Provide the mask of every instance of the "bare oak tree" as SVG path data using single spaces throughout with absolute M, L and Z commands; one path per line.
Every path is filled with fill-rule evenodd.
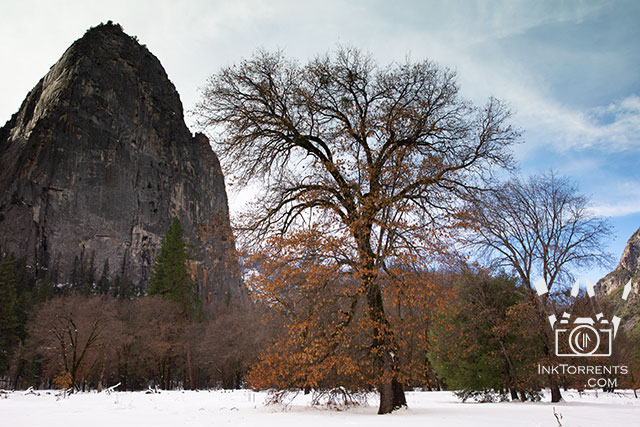
M 340 48 L 335 54 L 318 57 L 303 66 L 286 58 L 282 53 L 259 52 L 249 59 L 220 71 L 208 80 L 196 112 L 201 125 L 222 133 L 213 139 L 229 178 L 238 184 L 259 183 L 264 191 L 255 211 L 248 217 L 244 227 L 258 247 L 265 237 L 319 224 L 330 225 L 333 233 L 344 238 L 340 262 L 352 269 L 360 284 L 357 292 L 366 302 L 371 323 L 371 355 L 378 367 L 377 389 L 380 394 L 379 413 L 388 413 L 406 404 L 403 388 L 399 381 L 393 329 L 389 326 L 380 274 L 390 262 L 397 262 L 403 255 L 428 253 L 437 237 L 439 224 L 455 220 L 461 198 L 469 189 L 482 184 L 482 178 L 492 167 L 508 166 L 511 160 L 508 148 L 519 136 L 508 123 L 509 113 L 499 101 L 491 98 L 483 108 L 473 106 L 459 97 L 455 73 L 427 61 L 379 67 L 372 58 L 354 49 Z
M 558 288 L 558 283 L 567 283 L 573 279 L 572 273 L 577 269 L 598 265 L 607 266 L 611 259 L 604 249 L 604 244 L 611 234 L 611 229 L 606 220 L 593 215 L 589 209 L 588 199 L 579 193 L 577 188 L 569 181 L 549 172 L 532 176 L 525 180 L 516 178 L 474 200 L 471 209 L 477 230 L 468 241 L 496 266 L 510 269 L 516 273 L 529 293 L 529 297 L 539 308 L 539 333 L 543 343 L 545 356 L 549 359 L 553 358 L 550 330 L 547 325 L 547 315 L 554 313 L 553 302 L 548 295 Z M 549 292 L 539 298 L 533 288 L 536 277 L 543 277 Z M 549 376 L 553 402 L 558 402 L 561 398 L 559 387 L 554 378 Z
M 82 389 L 89 378 L 108 357 L 112 349 L 106 339 L 110 330 L 117 328 L 115 303 L 111 298 L 89 297 L 74 295 L 68 297 L 57 297 L 41 305 L 29 327 L 31 344 L 42 358 L 46 377 L 68 376 L 71 386 L 77 389 Z

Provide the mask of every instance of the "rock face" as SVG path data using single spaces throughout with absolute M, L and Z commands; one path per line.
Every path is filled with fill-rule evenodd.
M 223 178 L 218 160 L 204 134 L 192 136 L 184 122 L 182 105 L 177 92 L 157 58 L 116 25 L 109 23 L 91 29 L 73 44 L 27 96 L 20 109 L 0 131 L 0 249 L 26 258 L 36 269 L 59 268 L 58 282 L 68 280 L 75 258 L 87 260 L 93 253 L 98 274 L 108 258 L 111 278 L 122 271 L 135 283 L 147 283 L 163 238 L 173 218 L 178 217 L 185 231 L 185 240 L 193 246 L 191 271 L 196 279 L 205 305 L 242 294 Z
M 595 287 L 596 291 L 599 295 L 608 295 L 625 285 L 632 278 L 633 293 L 638 294 L 639 290 L 640 274 L 640 227 L 629 239 L 625 248 L 618 266 L 615 270 L 598 281 Z

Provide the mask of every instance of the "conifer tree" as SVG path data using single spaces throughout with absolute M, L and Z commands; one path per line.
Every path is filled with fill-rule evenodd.
M 84 281 L 85 281 L 84 286 L 84 290 L 86 294 L 91 294 L 95 292 L 95 275 L 96 271 L 95 264 L 95 251 L 92 250 L 88 268 L 85 270 Z
M 4 373 L 8 367 L 9 362 L 13 348 L 19 341 L 18 331 L 19 327 L 18 321 L 17 310 L 16 277 L 16 269 L 12 257 L 8 257 L 0 261 L 0 374 Z
M 106 295 L 109 293 L 110 288 L 110 284 L 108 276 L 110 268 L 109 265 L 109 261 L 107 257 L 104 262 L 102 272 L 97 285 L 97 290 L 99 294 Z
M 123 256 L 120 268 L 120 273 L 115 277 L 113 287 L 113 295 L 121 299 L 133 299 L 137 294 L 134 284 L 127 276 L 127 253 L 125 252 Z
M 46 301 L 52 298 L 56 293 L 56 287 L 53 281 L 49 275 L 46 275 L 45 277 L 37 281 L 35 296 L 35 302 L 37 303 Z
M 77 286 L 80 282 L 79 278 L 81 277 L 81 262 L 77 256 L 75 256 L 73 262 L 71 272 L 69 279 L 69 283 L 72 288 Z
M 439 376 L 444 379 L 451 389 L 465 391 L 458 396 L 465 400 L 476 392 L 485 399 L 509 392 L 513 399 L 537 399 L 540 386 L 532 368 L 542 356 L 539 352 L 537 337 L 531 326 L 535 308 L 526 298 L 526 292 L 517 280 L 504 274 L 491 275 L 486 271 L 464 270 L 451 278 L 453 294 L 446 306 L 437 310 L 430 331 L 430 344 L 428 356 Z
M 187 267 L 187 261 L 192 259 L 188 251 L 188 246 L 183 240 L 184 231 L 180 224 L 178 218 L 174 218 L 162 244 L 160 254 L 153 269 L 149 291 L 149 295 L 160 295 L 164 298 L 174 302 L 179 306 L 181 313 L 189 322 L 200 314 L 201 302 L 198 296 L 196 283 L 190 277 Z M 194 382 L 191 347 L 187 344 L 185 350 L 189 387 L 194 390 Z
M 153 270 L 149 290 L 149 295 L 160 295 L 179 304 L 183 314 L 189 319 L 200 310 L 200 302 L 197 293 L 197 288 L 190 276 L 187 269 L 187 261 L 192 258 L 188 252 L 188 246 L 183 240 L 184 231 L 180 224 L 178 218 L 174 218 L 172 223 L 168 230 L 162 245 L 161 250 Z

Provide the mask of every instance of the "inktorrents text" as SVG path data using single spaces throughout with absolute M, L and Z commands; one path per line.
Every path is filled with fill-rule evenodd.
M 618 378 L 604 377 L 602 376 L 608 376 L 627 375 L 629 371 L 628 365 L 580 365 L 562 364 L 547 366 L 538 364 L 538 375 L 594 375 L 587 380 L 586 386 L 592 388 L 615 388 L 618 384 Z M 601 376 L 597 379 L 595 376 Z

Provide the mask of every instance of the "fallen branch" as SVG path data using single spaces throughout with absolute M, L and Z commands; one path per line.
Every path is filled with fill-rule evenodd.
M 121 384 L 120 382 L 115 385 L 107 388 L 103 391 L 108 395 L 115 391 L 115 388 L 119 387 Z
M 62 389 L 57 395 L 56 393 L 57 400 L 61 400 L 59 399 L 62 398 L 64 399 L 69 396 L 74 392 L 74 390 L 71 386 L 71 388 Z
M 145 394 L 160 394 L 160 392 L 157 387 L 156 385 L 154 389 L 152 389 L 149 385 L 147 392 L 146 390 Z
M 555 407 L 553 407 L 553 413 L 558 423 L 558 426 L 561 427 L 562 427 L 562 425 L 560 421 L 561 418 L 562 420 L 562 414 L 556 412 Z
M 31 386 L 25 391 L 24 395 L 34 395 L 39 396 L 40 394 L 35 392 L 32 386 Z

